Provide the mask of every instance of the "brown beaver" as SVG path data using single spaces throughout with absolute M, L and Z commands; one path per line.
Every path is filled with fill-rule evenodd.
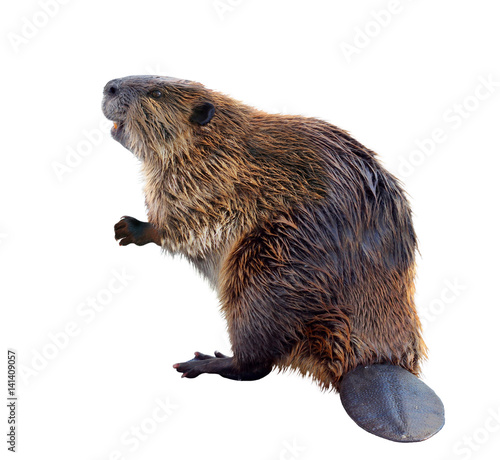
M 114 124 L 111 135 L 143 162 L 148 223 L 126 216 L 115 225 L 115 236 L 122 245 L 155 243 L 171 253 L 183 255 L 191 261 L 217 291 L 228 326 L 234 356 L 196 354 L 193 360 L 173 365 L 184 377 L 193 378 L 203 373 L 214 373 L 234 380 L 254 380 L 264 377 L 274 368 L 292 368 L 316 380 L 322 388 L 339 390 L 348 413 L 364 428 L 380 436 L 399 441 L 423 440 L 438 431 L 445 420 L 441 402 L 434 393 L 417 378 L 426 351 L 414 302 L 415 254 L 417 245 L 409 203 L 397 179 L 381 166 L 375 154 L 342 130 L 320 119 L 265 113 L 194 82 L 167 77 L 133 76 L 110 81 L 104 88 L 103 112 Z M 421 400 L 432 401 L 420 419 L 411 408 L 402 408 L 412 384 L 419 388 Z M 358 407 L 365 407 L 362 415 L 355 414 Z M 405 416 L 410 422 L 397 425 Z M 384 420 L 386 429 L 376 428 Z M 436 422 L 428 423 L 430 412 Z M 381 403 L 381 389 L 387 401 Z

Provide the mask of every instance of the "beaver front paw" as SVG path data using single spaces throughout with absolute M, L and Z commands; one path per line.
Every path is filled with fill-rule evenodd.
M 127 216 L 123 216 L 119 222 L 114 226 L 115 238 L 122 247 L 132 243 L 141 246 L 154 241 L 151 237 L 151 224 L 147 222 L 142 222 L 132 217 Z

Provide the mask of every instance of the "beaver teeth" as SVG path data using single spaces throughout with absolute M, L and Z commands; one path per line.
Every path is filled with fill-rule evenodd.
M 115 121 L 113 127 L 115 130 L 118 129 L 118 123 L 116 122 Z

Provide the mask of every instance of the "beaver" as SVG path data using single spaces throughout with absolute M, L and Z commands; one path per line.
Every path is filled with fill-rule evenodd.
M 313 378 L 322 389 L 338 391 L 349 415 L 365 430 L 394 441 L 419 441 L 434 435 L 444 424 L 444 411 L 441 401 L 432 390 L 419 379 L 420 363 L 427 355 L 414 300 L 415 258 L 417 243 L 409 202 L 399 181 L 381 165 L 375 153 L 358 142 L 345 131 L 325 121 L 303 116 L 266 113 L 190 80 L 156 76 L 130 76 L 109 81 L 104 87 L 103 114 L 114 123 L 110 135 L 141 160 L 148 222 L 125 216 L 115 225 L 115 237 L 121 245 L 155 243 L 169 253 L 185 256 L 217 292 L 228 327 L 233 355 L 195 353 L 194 359 L 173 365 L 187 379 L 210 373 L 234 380 L 257 380 L 276 370 L 291 369 Z

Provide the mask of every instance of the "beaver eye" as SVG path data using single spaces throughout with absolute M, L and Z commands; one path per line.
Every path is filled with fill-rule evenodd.
M 159 90 L 152 90 L 150 94 L 153 98 L 158 99 L 162 97 L 163 95 L 163 93 Z

